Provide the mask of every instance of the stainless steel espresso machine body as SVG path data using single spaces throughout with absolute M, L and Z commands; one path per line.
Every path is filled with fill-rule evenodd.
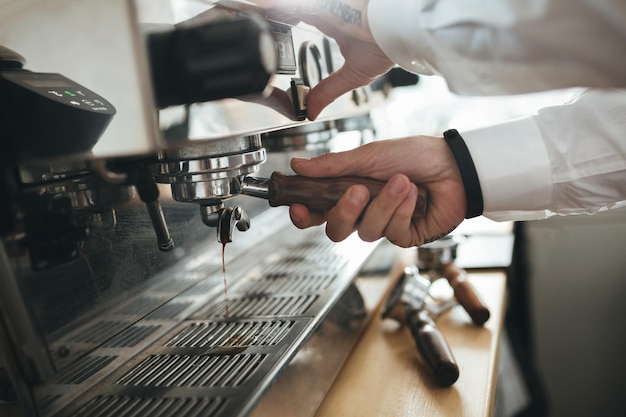
M 214 416 L 313 415 L 366 319 L 362 299 L 351 282 L 376 245 L 350 239 L 340 244 L 330 243 L 319 229 L 295 230 L 284 208 L 270 208 L 266 201 L 242 195 L 248 179 L 288 170 L 291 156 L 313 156 L 329 150 L 344 134 L 357 135 L 359 144 L 376 136 L 368 111 L 385 99 L 383 90 L 363 89 L 343 96 L 325 110 L 316 123 L 303 120 L 306 90 L 343 64 L 335 43 L 302 23 L 280 21 L 241 3 L 186 0 L 24 0 L 0 0 L 0 123 L 3 151 L 0 161 L 0 411 L 9 406 L 13 415 L 52 417 L 87 416 Z

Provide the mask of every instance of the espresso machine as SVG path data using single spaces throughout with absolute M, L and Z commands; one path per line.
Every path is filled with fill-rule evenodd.
M 306 120 L 306 91 L 343 64 L 336 43 L 310 27 L 236 1 L 181 0 L 27 1 L 0 0 L 0 127 L 2 134 L 0 197 L 0 413 L 8 406 L 12 416 L 40 417 L 241 416 L 312 416 L 357 337 L 366 317 L 362 299 L 352 280 L 378 245 L 353 238 L 333 244 L 318 227 L 300 231 L 291 225 L 285 206 L 296 200 L 280 200 L 273 192 L 279 179 L 293 180 L 288 163 L 292 156 L 315 156 L 333 149 L 333 143 L 362 144 L 377 137 L 369 111 L 384 102 L 392 81 L 384 77 L 373 86 L 341 96 L 313 122 Z

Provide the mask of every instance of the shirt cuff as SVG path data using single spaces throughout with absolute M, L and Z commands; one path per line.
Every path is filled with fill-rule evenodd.
M 483 193 L 484 212 L 521 211 L 542 210 L 550 206 L 553 190 L 550 160 L 546 150 L 540 130 L 533 117 L 512 121 L 484 128 L 461 133 L 473 159 Z

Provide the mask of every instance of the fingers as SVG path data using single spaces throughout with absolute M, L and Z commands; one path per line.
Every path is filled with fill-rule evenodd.
M 385 73 L 392 67 L 393 63 L 381 52 L 379 53 L 378 46 L 360 43 L 360 47 L 352 46 L 352 52 L 346 56 L 346 63 L 337 70 L 322 80 L 312 88 L 307 97 L 307 117 L 311 120 L 315 120 L 324 109 L 339 97 L 358 88 L 366 86 L 370 84 L 378 77 Z M 360 57 L 356 58 L 352 55 L 357 55 Z
M 304 206 L 295 204 L 290 207 L 290 214 L 292 222 L 299 228 L 305 228 L 322 224 L 326 221 L 326 234 L 333 241 L 338 242 L 345 239 L 357 229 L 360 238 L 365 241 L 374 241 L 385 237 L 398 246 L 407 247 L 417 244 L 418 239 L 412 226 L 412 218 L 418 195 L 418 188 L 405 175 L 399 174 L 393 177 L 385 186 L 377 197 L 370 202 L 370 195 L 367 187 L 356 185 L 350 188 L 327 214 L 311 212 Z
M 368 204 L 370 195 L 366 187 L 360 185 L 356 185 L 349 188 L 345 194 L 329 212 L 326 227 L 326 233 L 329 238 L 336 242 L 342 241 L 350 235 L 355 229 L 359 218 L 362 212 Z
M 367 20 L 367 2 L 363 0 L 352 0 L 344 1 L 340 10 L 334 5 L 314 0 L 255 0 L 254 3 L 266 9 L 270 9 L 301 20 L 313 26 L 326 35 L 336 41 L 345 59 L 344 65 L 324 79 L 310 90 L 307 100 L 307 115 L 310 120 L 315 120 L 324 109 L 337 98 L 357 88 L 368 85 L 377 77 L 385 73 L 393 66 L 393 62 L 383 53 L 373 39 Z
M 289 213 L 292 223 L 298 228 L 302 229 L 323 224 L 326 220 L 323 213 L 318 213 L 309 211 L 308 208 L 303 205 L 297 204 L 292 204 L 289 209 Z
M 371 80 L 365 79 L 361 80 L 351 79 L 345 76 L 346 70 L 342 67 L 325 78 L 312 88 L 307 97 L 307 117 L 311 120 L 315 120 L 324 109 L 339 97 L 348 92 L 368 84 Z
M 384 236 L 391 224 L 394 224 L 393 229 L 394 234 L 398 235 L 402 226 L 406 227 L 405 231 L 410 229 L 411 217 L 417 195 L 417 188 L 405 175 L 399 174 L 393 176 L 381 191 L 378 197 L 371 202 L 362 218 L 359 228 L 359 235 L 363 241 L 374 241 Z M 400 214 L 409 211 L 410 206 L 410 211 L 408 217 L 399 218 Z M 412 198 L 407 198 L 412 191 L 413 193 Z M 402 212 L 397 211 L 402 208 Z
M 412 223 L 412 219 L 418 195 L 418 187 L 414 184 L 410 184 L 410 189 L 405 199 L 395 211 L 394 215 L 383 232 L 383 236 L 396 245 L 402 247 L 410 247 L 416 245 L 418 240 L 414 233 L 414 229 Z
M 408 246 L 411 240 L 411 220 L 417 197 L 417 188 L 406 176 L 399 174 L 393 177 L 385 186 L 377 197 L 370 202 L 370 196 L 367 188 L 360 186 L 352 186 L 328 214 L 326 232 L 329 238 L 334 241 L 342 241 L 357 229 L 361 239 L 365 241 L 374 241 L 386 236 L 395 243 Z
M 366 186 L 356 185 L 347 190 L 346 192 L 333 208 L 329 212 L 327 217 L 321 213 L 311 212 L 305 206 L 297 204 L 291 205 L 289 211 L 292 223 L 297 227 L 302 229 L 322 224 L 327 220 L 326 232 L 329 238 L 336 242 L 342 241 L 350 235 L 354 231 L 362 212 L 366 207 L 369 201 L 370 196 L 369 191 Z

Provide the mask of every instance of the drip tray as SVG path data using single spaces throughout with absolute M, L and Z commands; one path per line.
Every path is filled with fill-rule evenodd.
M 37 394 L 42 415 L 57 417 L 258 417 L 273 415 L 301 417 L 313 414 L 343 363 L 362 328 L 366 317 L 363 301 L 352 281 L 377 244 L 363 242 L 354 237 L 338 244 L 330 242 L 319 229 L 296 232 L 290 229 L 280 232 L 275 241 L 293 242 L 294 235 L 303 236 L 302 241 L 267 250 L 267 254 L 259 253 L 264 262 L 244 266 L 238 261 L 229 280 L 233 284 L 226 295 L 219 290 L 220 275 L 194 285 L 131 325 L 104 318 L 73 338 L 74 343 L 97 344 L 90 337 L 96 338 L 99 345 L 52 383 L 40 388 Z M 158 296 L 144 293 L 143 297 Z

